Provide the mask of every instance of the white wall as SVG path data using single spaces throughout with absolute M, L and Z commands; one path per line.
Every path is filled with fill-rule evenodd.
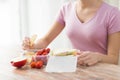
M 49 0 L 28 0 L 28 11 L 29 19 L 30 35 L 35 34 L 39 35 L 39 38 L 45 35 L 50 28 L 55 19 L 60 8 L 63 3 L 67 1 L 68 0 L 51 0 L 53 1 Z M 51 48 L 65 48 L 69 47 L 68 42 L 69 44 L 67 37 L 65 35 L 64 30 L 50 45 Z
M 0 45 L 2 45 L 15 44 L 19 43 L 20 38 L 19 37 L 19 5 L 18 1 L 20 0 L 0 0 Z
M 112 5 L 116 7 L 119 7 L 120 9 L 120 0 L 103 0 L 105 1 Z

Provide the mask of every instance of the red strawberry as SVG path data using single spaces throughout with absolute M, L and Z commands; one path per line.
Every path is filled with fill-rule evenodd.
M 47 55 L 48 53 L 49 52 L 45 51 L 41 54 L 43 55 Z
M 41 61 L 37 61 L 36 64 L 36 68 L 40 69 L 43 65 L 43 61 L 39 60 Z
M 43 51 L 42 50 L 38 50 L 36 53 L 36 55 L 41 55 Z
M 42 54 L 46 51 L 45 47 L 43 50 L 42 48 Z
M 50 52 L 50 48 L 46 48 L 46 52 L 49 53 Z
M 31 65 L 30 63 L 31 68 L 36 68 L 36 62 L 31 62 Z

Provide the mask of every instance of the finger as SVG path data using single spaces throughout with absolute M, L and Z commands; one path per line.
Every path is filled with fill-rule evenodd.
M 24 43 L 23 42 L 22 47 L 26 47 L 24 48 L 29 47 L 29 43 Z
M 80 65 L 83 65 L 85 63 L 82 61 L 78 61 L 79 66 Z
M 29 37 L 25 37 L 25 40 L 29 39 L 27 40 L 31 39 Z
M 84 53 L 84 52 L 80 54 L 78 58 L 82 58 L 88 56 L 88 53 Z
M 29 48 L 29 46 L 25 45 L 24 45 L 21 47 L 25 50 Z
M 33 35 L 30 39 L 30 45 L 31 47 L 34 43 L 37 37 L 37 35 Z
M 92 61 L 87 64 L 90 66 L 95 65 L 97 62 L 98 61 Z
M 78 58 L 79 61 L 83 61 L 83 62 L 91 59 L 90 58 L 89 56 L 84 56 L 86 57 Z
M 80 55 L 82 52 L 83 51 L 77 50 L 77 55 Z
M 23 50 L 27 50 L 27 48 L 26 47 L 22 47 Z
M 86 60 L 85 59 L 84 64 L 87 64 L 93 62 L 89 59 L 90 60 Z
M 25 37 L 25 42 L 31 43 L 30 42 L 30 38 L 29 37 Z
M 24 42 L 22 44 L 22 48 L 24 49 L 28 49 L 30 47 L 29 44 L 30 43 Z
M 87 56 L 84 61 L 84 64 L 87 64 L 95 61 L 92 57 L 88 56 Z
M 80 65 L 84 64 L 82 63 L 84 62 L 78 59 L 80 58 L 77 58 L 77 63 Z M 79 57 L 79 55 L 76 56 Z
M 92 59 L 84 61 L 84 64 L 87 64 L 89 66 L 96 64 L 98 62 L 95 60 Z
M 29 38 L 25 38 L 25 40 L 23 40 L 23 44 L 26 45 L 30 45 L 30 39 Z

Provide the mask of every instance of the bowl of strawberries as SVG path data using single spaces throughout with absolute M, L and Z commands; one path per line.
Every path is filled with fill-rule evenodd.
M 34 56 L 32 56 L 32 61 L 36 61 L 34 62 L 39 61 L 43 61 L 43 64 L 46 65 L 48 60 L 48 55 L 50 52 L 50 48 L 43 48 L 45 49 L 41 49 L 37 51 L 36 52 Z

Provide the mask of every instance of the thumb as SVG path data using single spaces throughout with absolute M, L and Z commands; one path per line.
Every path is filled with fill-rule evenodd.
M 82 53 L 82 51 L 78 50 L 77 51 L 77 55 L 83 54 Z

